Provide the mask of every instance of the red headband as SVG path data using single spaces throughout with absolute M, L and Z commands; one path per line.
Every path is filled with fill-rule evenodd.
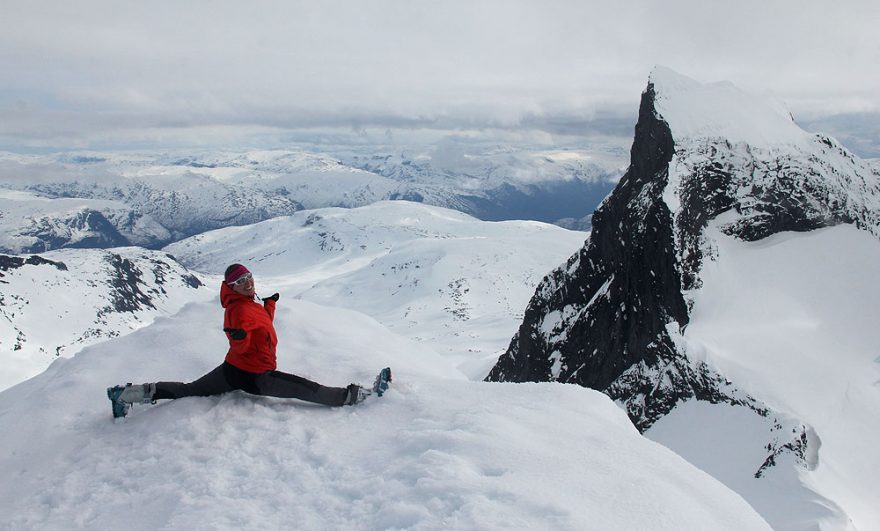
M 227 284 L 231 284 L 245 274 L 249 273 L 249 270 L 243 265 L 239 264 L 226 273 L 225 277 L 225 281 Z

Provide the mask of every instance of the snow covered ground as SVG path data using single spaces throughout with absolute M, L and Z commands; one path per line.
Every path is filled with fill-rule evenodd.
M 537 529 L 769 529 L 863 529 L 875 528 L 876 461 L 871 445 L 880 430 L 872 415 L 878 405 L 877 286 L 872 279 L 880 253 L 876 239 L 849 226 L 777 236 L 747 244 L 713 232 L 718 260 L 707 261 L 685 338 L 689 355 L 705 360 L 759 400 L 785 415 L 783 429 L 802 422 L 821 444 L 803 467 L 788 453 L 760 479 L 753 478 L 767 451 L 755 442 L 767 440 L 773 422 L 742 409 L 691 402 L 682 405 L 641 437 L 620 409 L 601 393 L 564 384 L 489 384 L 478 381 L 506 345 L 539 278 L 581 245 L 586 235 L 535 222 L 485 223 L 457 212 L 405 202 L 382 202 L 358 209 L 324 209 L 208 233 L 177 243 L 166 250 L 210 280 L 179 312 L 181 287 L 168 290 L 174 301 L 153 324 L 56 361 L 46 372 L 0 393 L 0 510 L 4 516 L 0 529 L 196 528 Z M 135 407 L 126 424 L 112 424 L 104 389 L 116 383 L 195 379 L 221 362 L 226 349 L 221 309 L 212 290 L 229 261 L 244 261 L 256 274 L 259 294 L 278 293 L 279 368 L 331 385 L 370 381 L 381 366 L 392 366 L 396 378 L 388 395 L 355 408 L 327 409 L 292 400 L 253 397 L 240 393 Z M 53 253 L 81 270 L 74 257 L 93 251 Z
M 218 397 L 188 399 L 136 407 L 125 424 L 112 424 L 104 387 L 118 382 L 195 378 L 220 363 L 227 343 L 219 329 L 223 311 L 216 302 L 191 303 L 177 314 L 124 337 L 87 348 L 73 358 L 59 360 L 44 373 L 0 394 L 0 509 L 5 529 L 463 529 L 770 529 L 740 497 L 669 450 L 640 436 L 625 416 L 605 395 L 579 387 L 559 384 L 492 384 L 470 381 L 429 346 L 397 335 L 363 313 L 282 297 L 276 319 L 280 337 L 279 366 L 328 384 L 344 385 L 353 380 L 367 382 L 381 366 L 392 365 L 396 379 L 387 395 L 355 407 L 329 409 L 291 400 L 252 397 L 238 392 Z

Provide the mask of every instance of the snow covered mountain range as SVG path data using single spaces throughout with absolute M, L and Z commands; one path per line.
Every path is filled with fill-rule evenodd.
M 427 153 L 340 147 L 331 157 L 300 150 L 189 154 L 61 154 L 44 157 L 2 156 L 3 235 L 12 247 L 111 246 L 138 240 L 163 252 L 135 248 L 73 249 L 0 257 L 1 340 L 28 358 L 34 377 L 0 392 L 0 509 L 9 528 L 285 528 L 433 528 L 865 530 L 880 527 L 872 493 L 877 492 L 880 368 L 876 267 L 880 259 L 880 171 L 828 137 L 802 132 L 782 106 L 724 83 L 703 84 L 657 67 L 643 96 L 628 169 L 594 214 L 591 235 L 533 221 L 484 222 L 456 210 L 502 205 L 503 190 L 556 198 L 573 174 L 592 174 L 590 152 L 434 147 Z M 226 264 L 244 261 L 256 274 L 258 294 L 278 293 L 279 367 L 331 385 L 369 381 L 380 366 L 393 366 L 396 378 L 387 396 L 356 408 L 330 409 L 237 393 L 136 407 L 125 425 L 112 425 L 104 388 L 125 381 L 192 380 L 216 366 L 227 349 L 216 285 Z
M 114 382 L 195 378 L 220 362 L 227 347 L 215 289 L 165 286 L 193 302 L 138 330 L 58 359 L 45 372 L 0 393 L 0 467 L 0 507 L 10 528 L 55 529 L 125 527 L 129 529 L 284 528 L 292 522 L 304 528 L 542 528 L 769 529 L 764 520 L 735 493 L 662 446 L 640 436 L 620 409 L 601 393 L 574 386 L 488 384 L 481 381 L 544 271 L 581 246 L 585 234 L 534 221 L 484 222 L 451 210 L 395 200 L 353 209 L 323 209 L 206 233 L 166 248 L 216 286 L 228 260 L 244 260 L 255 273 L 259 293 L 281 292 L 276 318 L 280 367 L 332 385 L 369 381 L 378 367 L 394 366 L 395 379 L 388 394 L 354 408 L 326 409 L 291 400 L 252 397 L 241 393 L 136 407 L 124 425 L 112 425 L 104 388 Z M 107 251 L 67 250 L 45 254 L 69 260 L 68 272 L 88 269 L 68 257 Z M 57 267 L 37 259 L 16 269 L 41 282 L 41 267 Z M 50 325 L 62 328 L 68 321 L 55 317 Z
M 745 497 L 776 529 L 839 528 L 871 529 L 880 527 L 880 515 L 873 501 L 880 465 L 871 443 L 880 433 L 876 412 L 880 405 L 876 322 L 880 319 L 876 266 L 880 259 L 880 172 L 826 136 L 804 133 L 778 103 L 742 92 L 728 83 L 702 84 L 658 66 L 644 91 L 628 171 L 593 216 L 593 232 L 583 248 L 541 283 L 510 346 L 487 377 L 494 381 L 555 381 L 575 383 L 603 391 L 620 403 L 640 430 L 695 460 Z M 769 490 L 784 493 L 767 500 Z
M 589 227 L 589 213 L 611 189 L 625 164 L 625 153 L 615 145 L 597 144 L 590 149 L 549 149 L 528 145 L 484 145 L 446 139 L 432 145 L 403 147 L 379 145 L 303 147 L 291 150 L 217 151 L 131 154 L 86 152 L 43 155 L 0 154 L 0 252 L 32 253 L 61 248 L 102 248 L 131 245 L 155 249 L 192 235 L 223 227 L 245 225 L 303 210 L 334 206 L 352 208 L 383 200 L 402 199 L 455 209 L 486 220 L 533 219 L 580 229 Z
M 168 246 L 163 252 L 134 248 L 57 250 L 27 257 L 0 255 L 0 282 L 2 286 L 0 344 L 15 354 L 9 369 L 1 373 L 0 390 L 43 371 L 58 356 L 70 357 L 84 346 L 146 326 L 158 316 L 174 315 L 184 304 L 217 296 L 213 287 L 203 286 L 217 280 L 231 260 L 250 264 L 287 296 L 363 312 L 405 337 L 432 344 L 475 380 L 482 379 L 498 355 L 542 275 L 583 243 L 586 234 L 530 221 L 484 222 L 458 212 L 402 201 L 376 203 L 356 209 L 322 209 L 306 211 L 252 225 L 215 230 Z

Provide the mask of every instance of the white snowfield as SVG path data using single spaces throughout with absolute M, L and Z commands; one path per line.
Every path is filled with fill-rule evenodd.
M 795 122 L 790 112 L 781 101 L 744 92 L 728 81 L 703 84 L 665 67 L 657 66 L 652 70 L 650 78 L 656 89 L 656 107 L 663 119 L 671 126 L 675 142 L 688 139 L 711 138 L 724 139 L 732 143 L 745 143 L 754 148 L 783 144 L 807 146 L 815 136 L 801 129 Z
M 217 302 L 190 304 L 177 314 L 124 337 L 87 348 L 71 359 L 61 359 L 42 374 L 0 394 L 0 470 L 0 512 L 4 529 L 492 529 L 770 529 L 741 497 L 665 448 L 640 436 L 610 399 L 589 389 L 559 384 L 493 384 L 469 381 L 430 347 L 399 336 L 361 313 L 282 297 L 276 319 L 280 367 L 331 385 L 370 381 L 376 370 L 387 365 L 394 369 L 394 382 L 386 395 L 355 407 L 332 409 L 290 400 L 254 397 L 237 392 L 218 397 L 192 398 L 135 407 L 125 423 L 113 424 L 104 388 L 113 383 L 195 378 L 221 362 L 227 344 L 220 330 L 222 311 Z

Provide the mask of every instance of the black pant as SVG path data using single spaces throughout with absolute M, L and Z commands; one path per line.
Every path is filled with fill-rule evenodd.
M 212 396 L 236 390 L 241 390 L 252 394 L 284 398 L 294 398 L 310 402 L 332 406 L 343 406 L 347 393 L 347 388 L 327 387 L 298 376 L 278 371 L 270 371 L 263 373 L 250 373 L 225 362 L 201 378 L 189 383 L 175 382 L 157 382 L 153 399 L 174 399 L 191 396 Z

